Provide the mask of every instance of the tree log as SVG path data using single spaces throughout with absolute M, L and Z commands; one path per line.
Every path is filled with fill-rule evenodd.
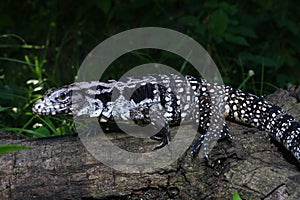
M 72 135 L 38 139 L 23 139 L 16 137 L 11 133 L 1 132 L 0 137 L 1 144 L 15 144 L 32 146 L 31 148 L 0 155 L 0 176 L 1 180 L 0 191 L 0 199 L 83 199 L 87 198 L 96 199 L 232 199 L 233 192 L 237 192 L 244 199 L 300 199 L 300 172 L 295 161 L 288 152 L 275 142 L 270 140 L 266 132 L 234 123 L 228 122 L 230 131 L 234 138 L 231 142 L 225 140 L 218 143 L 211 152 L 209 163 L 202 157 L 191 158 L 190 150 L 169 166 L 150 173 L 125 173 L 113 169 L 95 159 L 86 149 L 77 135 Z M 279 90 L 266 98 L 284 108 L 299 120 L 300 116 L 300 104 L 295 96 L 285 90 Z M 126 148 L 133 151 L 138 150 L 147 151 L 155 144 L 151 142 L 141 144 L 140 141 L 123 133 L 106 134 L 113 143 L 121 148 Z M 177 127 L 171 129 L 176 132 Z

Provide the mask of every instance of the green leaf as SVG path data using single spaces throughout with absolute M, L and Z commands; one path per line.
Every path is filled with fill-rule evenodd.
M 51 134 L 49 130 L 45 127 L 42 126 L 40 127 L 35 130 L 35 135 L 34 133 L 33 138 L 47 137 L 51 136 Z
M 10 107 L 2 107 L 0 104 L 0 112 L 2 112 L 8 109 L 10 109 Z
M 237 192 L 234 192 L 233 196 L 233 200 L 242 200 L 242 199 Z
M 107 15 L 112 5 L 112 1 L 110 0 L 103 0 L 99 1 L 95 1 L 96 4 L 98 8 L 102 10 L 105 15 Z
M 204 8 L 213 9 L 217 8 L 219 5 L 219 4 L 216 0 L 212 0 L 210 1 L 206 1 L 203 5 Z
M 0 154 L 4 154 L 10 152 L 20 150 L 31 148 L 30 146 L 24 146 L 18 145 L 9 144 L 5 145 L 0 145 Z
M 227 2 L 220 2 L 219 4 L 219 8 L 221 8 L 229 14 L 232 15 L 236 14 L 238 10 L 237 6 L 235 5 L 228 4 Z
M 299 27 L 297 23 L 293 21 L 285 19 L 281 19 L 283 20 L 279 20 L 278 24 L 279 28 L 283 28 L 288 30 L 295 35 L 298 35 L 299 33 Z
M 276 61 L 275 61 L 272 59 L 268 57 L 259 55 L 254 55 L 250 53 L 242 53 L 238 56 L 245 62 L 249 62 L 247 63 L 251 62 L 253 64 L 259 65 L 264 64 L 264 66 L 269 67 L 276 67 L 277 65 Z
M 42 133 L 28 129 L 20 128 L 13 128 L 7 127 L 9 128 L 1 128 L 0 130 L 8 131 L 12 131 L 18 133 L 16 134 L 20 134 L 20 132 L 28 133 L 29 134 L 33 135 L 33 138 L 43 137 L 48 136 L 44 133 Z
M 229 33 L 227 33 L 223 35 L 224 39 L 228 41 L 229 42 L 234 43 L 239 45 L 248 46 L 249 46 L 249 44 L 245 38 L 241 36 L 234 35 Z
M 197 26 L 199 23 L 199 19 L 193 16 L 183 16 L 185 17 L 181 17 L 179 20 L 180 23 L 185 25 L 192 26 Z
M 232 27 L 228 29 L 228 32 L 230 32 L 234 34 L 243 36 L 251 38 L 257 38 L 257 36 L 254 31 L 250 28 L 245 26 L 239 26 L 237 27 Z
M 213 37 L 219 36 L 225 32 L 227 28 L 229 21 L 227 14 L 223 11 L 223 10 L 219 9 L 215 11 L 210 15 L 209 25 L 210 29 L 210 31 Z

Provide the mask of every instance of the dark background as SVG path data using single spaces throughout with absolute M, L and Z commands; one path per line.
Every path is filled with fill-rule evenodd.
M 71 119 L 64 117 L 41 117 L 33 115 L 31 111 L 31 104 L 50 87 L 72 83 L 82 61 L 93 48 L 107 38 L 120 32 L 134 28 L 151 26 L 168 28 L 179 31 L 193 38 L 203 46 L 213 58 L 219 69 L 226 84 L 249 91 L 258 95 L 264 95 L 275 91 L 277 87 L 287 88 L 288 84 L 299 84 L 300 71 L 299 62 L 300 42 L 299 31 L 300 7 L 297 1 L 256 0 L 242 1 L 219 1 L 209 0 L 205 1 L 173 0 L 164 1 L 134 0 L 68 1 L 35 1 L 31 0 L 19 1 L 2 0 L 0 8 L 0 96 L 1 101 L 0 110 L 0 125 L 3 129 L 12 131 L 27 137 L 39 137 L 69 133 L 73 131 Z M 105 74 L 104 78 L 117 78 L 133 67 L 142 63 L 155 62 L 166 64 L 180 70 L 184 74 L 193 74 L 193 68 L 188 65 L 182 68 L 184 60 L 175 55 L 155 50 L 142 50 L 127 54 L 116 60 Z M 253 70 L 255 74 L 251 77 L 248 76 L 249 70 Z

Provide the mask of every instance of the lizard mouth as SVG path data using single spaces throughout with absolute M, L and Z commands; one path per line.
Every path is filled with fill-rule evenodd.
M 42 99 L 37 100 L 33 105 L 32 108 L 33 113 L 41 115 L 46 115 L 50 113 L 51 112 L 47 112 L 47 108 L 46 110 L 44 106 L 43 107 L 43 103 Z

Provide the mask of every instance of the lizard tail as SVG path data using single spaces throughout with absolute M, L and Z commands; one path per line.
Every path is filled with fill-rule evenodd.
M 228 94 L 227 105 L 229 112 L 228 114 L 229 118 L 232 118 L 243 123 L 251 125 L 269 133 L 270 136 L 283 145 L 286 149 L 290 151 L 298 161 L 300 164 L 300 123 L 296 121 L 294 117 L 289 114 L 282 108 L 267 101 L 263 98 L 238 90 L 229 87 L 226 88 Z

